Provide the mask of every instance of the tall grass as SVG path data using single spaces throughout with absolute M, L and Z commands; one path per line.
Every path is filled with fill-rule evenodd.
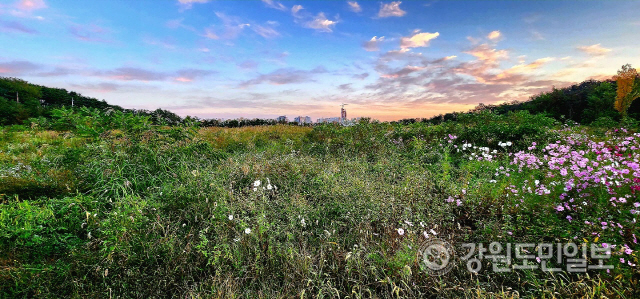
M 215 128 L 204 129 L 155 127 L 141 134 L 116 128 L 91 138 L 72 130 L 64 132 L 22 128 L 15 132 L 3 129 L 0 147 L 0 297 L 154 298 L 159 297 L 205 298 L 231 297 L 236 298 L 381 298 L 392 297 L 497 298 L 634 297 L 637 286 L 638 268 L 620 266 L 610 273 L 594 271 L 585 274 L 551 273 L 533 270 L 500 274 L 486 270 L 472 275 L 461 261 L 446 276 L 434 276 L 421 269 L 418 252 L 425 233 L 459 244 L 466 242 L 537 242 L 548 238 L 566 241 L 568 222 L 545 209 L 557 200 L 551 196 L 531 196 L 518 206 L 505 188 L 514 185 L 522 186 L 543 172 L 533 170 L 495 178 L 495 168 L 510 166 L 511 152 L 526 148 L 535 140 L 540 146 L 555 142 L 557 137 L 580 133 L 585 127 L 565 128 L 544 118 L 520 114 L 505 116 L 481 115 L 474 119 L 434 126 L 415 124 L 404 126 L 365 121 L 353 127 L 326 125 L 313 128 L 282 125 L 231 129 Z M 470 160 L 453 146 L 464 143 L 500 149 L 492 161 Z M 589 133 L 590 138 L 606 141 L 611 135 Z M 501 148 L 497 143 L 513 141 L 512 149 Z M 447 202 L 450 196 L 463 200 L 463 205 Z M 34 192 L 30 186 L 38 186 L 42 192 Z M 484 270 L 492 266 L 485 261 Z

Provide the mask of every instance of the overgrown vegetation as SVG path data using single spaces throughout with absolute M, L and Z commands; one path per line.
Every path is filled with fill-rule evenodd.
M 462 116 L 456 121 L 433 125 L 421 122 L 405 125 L 364 120 L 354 126 L 324 125 L 311 128 L 285 125 L 232 128 L 198 128 L 194 123 L 180 126 L 154 125 L 150 117 L 116 110 L 85 109 L 53 109 L 51 118 L 38 123 L 2 127 L 0 143 L 0 298 L 145 298 L 168 297 L 193 298 L 229 297 L 264 298 L 304 297 L 377 298 L 389 297 L 502 298 L 607 297 L 634 298 L 638 286 L 637 224 L 640 139 L 632 122 L 626 127 L 584 126 L 522 111 L 502 115 L 486 111 Z M 513 270 L 509 273 L 493 273 L 491 260 L 484 258 L 479 274 L 468 273 L 465 262 L 456 258 L 452 272 L 438 277 L 421 268 L 418 249 L 424 241 L 438 237 L 457 246 L 465 242 L 536 243 L 540 242 L 617 245 L 606 263 L 616 266 L 611 271 L 596 270 L 580 273 Z M 551 266 L 566 266 L 552 261 Z

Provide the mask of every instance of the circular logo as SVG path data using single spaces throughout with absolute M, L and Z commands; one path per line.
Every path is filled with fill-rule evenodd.
M 422 244 L 419 250 L 420 260 L 422 268 L 428 272 L 429 274 L 439 276 L 450 272 L 453 267 L 453 259 L 455 255 L 455 251 L 451 244 L 440 239 L 434 238 L 436 239 L 429 239 Z

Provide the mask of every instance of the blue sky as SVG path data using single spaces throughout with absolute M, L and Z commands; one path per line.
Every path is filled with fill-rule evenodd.
M 164 108 L 182 115 L 193 115 L 205 118 L 273 117 L 307 115 L 313 118 L 339 116 L 339 104 L 348 103 L 349 117 L 365 116 L 383 120 L 430 116 L 453 111 L 465 111 L 477 105 L 528 99 L 531 95 L 591 78 L 609 78 L 624 64 L 640 65 L 640 1 L 263 1 L 177 0 L 137 1 L 0 0 L 0 76 L 21 78 L 37 84 L 71 90 L 129 108 L 147 109 Z

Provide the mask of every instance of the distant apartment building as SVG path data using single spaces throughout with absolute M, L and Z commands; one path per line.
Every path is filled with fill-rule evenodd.
M 343 120 L 342 119 L 341 117 L 332 117 L 328 118 L 320 118 L 316 121 L 319 123 L 339 123 Z
M 276 119 L 277 121 L 278 122 L 288 122 L 288 118 L 285 116 L 280 116 Z
M 294 122 L 300 124 L 311 124 L 312 122 L 311 118 L 309 116 L 301 117 L 303 116 L 299 116 L 295 118 L 294 117 Z

